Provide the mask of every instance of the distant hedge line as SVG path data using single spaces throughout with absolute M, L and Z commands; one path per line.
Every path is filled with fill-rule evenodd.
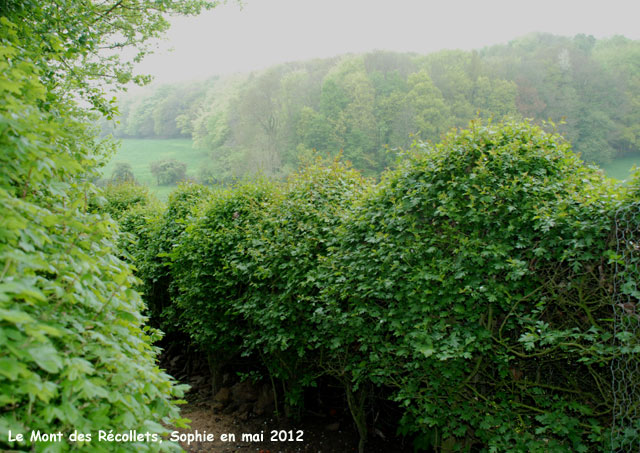
M 495 124 L 472 123 L 469 129 L 451 134 L 438 146 L 415 144 L 394 171 L 386 173 L 378 185 L 364 179 L 347 165 L 337 162 L 309 165 L 282 185 L 266 180 L 239 183 L 235 187 L 214 189 L 185 184 L 171 196 L 166 210 L 140 197 L 140 189 L 130 186 L 113 187 L 107 193 L 107 208 L 120 220 L 123 230 L 136 234 L 124 243 L 137 268 L 151 317 L 166 331 L 182 332 L 208 357 L 215 382 L 223 365 L 237 356 L 258 357 L 271 382 L 283 384 L 286 407 L 300 407 L 304 390 L 326 375 L 341 384 L 361 438 L 360 452 L 373 422 L 366 413 L 372 391 L 379 389 L 404 411 L 398 430 L 414 437 L 416 447 L 441 451 L 589 451 L 639 447 L 637 425 L 611 433 L 614 402 L 610 363 L 622 357 L 637 365 L 637 316 L 632 314 L 614 327 L 612 302 L 614 264 L 630 266 L 614 253 L 612 229 L 615 212 L 639 199 L 637 190 L 614 186 L 598 170 L 584 166 L 561 139 L 524 122 Z M 129 196 L 133 205 L 122 211 L 119 206 Z M 621 288 L 634 298 L 633 284 Z M 638 277 L 627 273 L 630 282 Z

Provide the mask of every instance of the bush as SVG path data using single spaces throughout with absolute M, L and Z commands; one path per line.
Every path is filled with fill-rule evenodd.
M 153 325 L 160 327 L 168 334 L 173 334 L 182 330 L 179 317 L 172 304 L 172 285 L 173 277 L 171 256 L 183 232 L 194 219 L 192 213 L 200 203 L 204 202 L 214 193 L 208 187 L 190 183 L 183 183 L 170 194 L 166 209 L 146 218 L 145 226 L 142 230 L 143 234 L 139 234 L 140 240 L 132 253 L 138 271 L 137 275 L 142 281 L 141 291 L 147 304 Z
M 596 170 L 585 166 L 558 137 L 529 124 L 509 122 L 497 124 L 472 123 L 471 129 L 450 134 L 441 145 L 415 144 L 402 163 L 374 187 L 340 162 L 311 164 L 281 185 L 261 179 L 221 190 L 186 184 L 171 196 L 168 209 L 163 214 L 137 205 L 120 216 L 124 230 L 142 232 L 132 250 L 152 315 L 168 331 L 187 335 L 208 358 L 215 388 L 219 387 L 222 369 L 231 359 L 248 355 L 254 368 L 268 373 L 274 388 L 282 388 L 288 409 L 302 406 L 304 389 L 327 376 L 340 383 L 361 438 L 361 452 L 371 423 L 367 410 L 374 391 L 402 409 L 400 432 L 414 437 L 417 449 L 492 451 L 593 451 L 638 446 L 632 409 L 616 406 L 610 371 L 620 364 L 626 371 L 638 368 L 637 317 L 611 307 L 614 291 L 636 304 L 638 261 L 636 250 L 638 217 L 637 175 L 630 187 L 616 189 Z M 617 212 L 629 219 L 624 235 L 625 253 L 615 253 L 611 229 Z M 622 382 L 638 389 L 640 379 L 626 373 Z M 612 410 L 623 416 L 626 424 L 612 427 Z
M 136 281 L 129 266 L 118 258 L 119 252 L 114 242 L 117 227 L 113 221 L 88 211 L 88 201 L 96 189 L 86 182 L 95 175 L 96 156 L 102 149 L 85 122 L 86 118 L 72 100 L 77 93 L 64 90 L 82 83 L 74 78 L 73 84 L 56 72 L 65 51 L 64 60 L 73 64 L 75 50 L 61 46 L 62 35 L 47 32 L 39 3 L 13 9 L 14 4 L 5 4 L 0 30 L 0 53 L 9 56 L 0 65 L 0 78 L 13 88 L 0 90 L 0 207 L 0 409 L 0 449 L 5 450 L 64 451 L 75 449 L 107 451 L 175 450 L 178 446 L 170 442 L 118 443 L 98 442 L 98 429 L 121 434 L 130 430 L 157 435 L 179 420 L 177 406 L 171 401 L 184 390 L 158 368 L 155 359 L 159 351 L 151 345 L 160 334 L 145 326 L 142 301 L 133 287 Z M 48 433 L 63 432 L 65 442 L 29 444 L 29 431 Z M 94 434 L 91 443 L 69 441 L 68 436 L 75 431 Z M 5 434 L 9 431 L 24 434 L 27 442 L 9 442 Z M 38 44 L 34 50 L 25 43 L 33 43 L 33 23 L 39 24 Z
M 357 172 L 337 162 L 326 165 L 317 163 L 292 176 L 283 188 L 263 180 L 252 183 L 244 182 L 234 187 L 216 192 L 199 209 L 196 217 L 180 236 L 173 257 L 172 272 L 175 294 L 174 317 L 197 345 L 208 354 L 214 377 L 219 376 L 222 368 L 229 360 L 240 355 L 260 357 L 272 380 L 280 379 L 285 390 L 286 408 L 301 407 L 303 387 L 313 384 L 314 377 L 324 372 L 314 364 L 313 349 L 321 339 L 312 335 L 314 313 L 321 307 L 317 305 L 318 281 L 316 275 L 319 260 L 325 258 L 336 226 L 367 185 Z
M 471 129 L 450 135 L 437 147 L 417 143 L 412 154 L 373 191 L 338 231 L 336 244 L 318 276 L 323 283 L 324 312 L 318 317 L 320 337 L 325 338 L 326 360 L 341 364 L 356 387 L 369 383 L 396 389 L 394 399 L 404 408 L 403 433 L 417 433 L 422 444 L 445 450 L 487 448 L 493 451 L 584 451 L 603 448 L 612 398 L 609 386 L 612 329 L 610 293 L 606 282 L 611 278 L 603 252 L 607 251 L 614 201 L 611 189 L 597 170 L 586 168 L 560 139 L 528 124 L 506 123 L 495 125 L 472 124 Z
M 140 186 L 133 182 L 129 181 L 116 184 L 109 184 L 102 189 L 102 198 L 95 199 L 92 203 L 92 209 L 99 212 L 108 213 L 114 220 L 120 220 L 127 211 L 137 206 L 146 206 L 150 204 L 158 204 L 157 200 L 149 191 L 146 187 Z
M 123 183 L 135 183 L 135 178 L 131 164 L 119 162 L 115 164 L 115 168 L 113 171 L 110 183 L 117 185 Z
M 323 309 L 317 295 L 322 284 L 317 275 L 319 263 L 327 257 L 336 227 L 341 223 L 345 214 L 369 186 L 358 172 L 339 162 L 323 163 L 319 161 L 304 168 L 290 177 L 280 196 L 275 198 L 248 232 L 246 253 L 250 259 L 240 270 L 241 279 L 252 283 L 235 308 L 248 324 L 243 345 L 244 354 L 254 352 L 266 359 L 264 364 L 272 377 L 282 380 L 287 412 L 292 407 L 301 410 L 303 388 L 313 384 L 316 377 L 327 373 L 321 368 L 315 349 L 321 341 L 313 321 L 316 312 Z
M 168 160 L 155 161 L 150 164 L 150 169 L 152 173 L 156 178 L 158 185 L 171 185 L 186 180 L 186 164 L 173 159 L 166 159 Z
M 242 183 L 233 188 L 215 191 L 199 209 L 197 219 L 187 226 L 172 254 L 173 260 L 172 273 L 176 295 L 174 305 L 174 318 L 197 346 L 208 355 L 214 377 L 213 387 L 217 388 L 220 376 L 219 372 L 226 361 L 240 353 L 243 337 L 247 333 L 246 326 L 236 308 L 237 304 L 251 283 L 240 276 L 248 258 L 249 245 L 246 240 L 249 232 L 262 216 L 265 207 L 277 193 L 274 185 L 264 180 L 251 183 Z

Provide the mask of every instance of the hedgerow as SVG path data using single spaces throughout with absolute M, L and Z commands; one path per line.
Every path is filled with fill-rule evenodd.
M 287 413 L 292 408 L 300 409 L 303 402 L 302 393 L 304 388 L 315 384 L 315 378 L 324 374 L 316 349 L 325 339 L 320 337 L 314 323 L 314 313 L 323 310 L 323 302 L 317 297 L 323 284 L 318 275 L 319 263 L 326 258 L 337 227 L 343 220 L 346 213 L 358 200 L 369 185 L 355 170 L 337 161 L 323 163 L 319 161 L 309 165 L 290 177 L 281 194 L 267 208 L 259 220 L 252 225 L 246 240 L 246 253 L 249 257 L 247 266 L 241 269 L 240 278 L 251 283 L 243 298 L 239 299 L 236 310 L 247 321 L 247 330 L 243 336 L 243 350 L 245 354 L 254 352 L 262 357 L 271 378 L 282 381 Z
M 404 432 L 419 433 L 422 444 L 443 449 L 485 449 L 493 451 L 585 451 L 602 447 L 612 401 L 609 364 L 615 353 L 610 347 L 613 330 L 611 319 L 610 271 L 605 258 L 616 198 L 612 188 L 597 170 L 586 167 L 560 139 L 528 124 L 507 123 L 496 125 L 472 125 L 470 129 L 448 136 L 440 146 L 416 145 L 411 156 L 370 195 L 339 230 L 339 238 L 323 274 L 327 310 L 320 327 L 324 337 L 332 337 L 331 349 L 346 365 L 355 383 L 366 382 L 397 388 L 394 399 L 406 409 L 401 425 Z
M 364 446 L 372 421 L 369 410 L 374 391 L 401 408 L 400 432 L 414 437 L 417 449 L 492 451 L 589 451 L 615 448 L 627 434 L 611 431 L 615 397 L 611 384 L 612 360 L 622 360 L 637 366 L 634 323 L 613 323 L 612 296 L 617 287 L 614 271 L 628 280 L 636 273 L 619 269 L 637 262 L 613 253 L 615 212 L 637 209 L 637 184 L 617 188 L 596 169 L 585 166 L 562 139 L 528 123 L 507 122 L 496 124 L 472 123 L 469 129 L 449 134 L 440 146 L 416 143 L 396 168 L 374 186 L 340 162 L 310 165 L 282 185 L 261 179 L 187 198 L 183 208 L 160 215 L 170 232 L 148 237 L 166 246 L 143 246 L 152 253 L 140 255 L 139 268 L 160 265 L 162 277 L 169 280 L 162 293 L 165 317 L 206 355 L 212 369 L 214 388 L 219 388 L 222 369 L 234 358 L 248 356 L 272 383 L 276 397 L 284 396 L 288 413 L 303 404 L 303 391 L 324 377 L 340 384 Z M 636 297 L 627 283 L 621 290 L 628 297 Z
M 63 451 L 80 448 L 95 451 L 141 451 L 176 450 L 178 446 L 170 442 L 140 442 L 116 443 L 98 440 L 98 431 L 120 433 L 135 430 L 156 435 L 168 432 L 166 427 L 180 421 L 178 409 L 172 400 L 182 395 L 183 389 L 157 367 L 155 360 L 158 352 L 152 345 L 160 333 L 146 327 L 142 300 L 133 288 L 136 282 L 129 265 L 122 261 L 116 244 L 117 226 L 108 216 L 89 212 L 88 201 L 97 190 L 89 183 L 105 146 L 97 141 L 87 122 L 86 112 L 47 82 L 55 73 L 46 71 L 48 63 L 55 66 L 64 56 L 58 37 L 42 32 L 39 38 L 53 47 L 28 48 L 31 22 L 20 14 L 43 12 L 34 4 L 24 4 L 15 13 L 19 20 L 9 21 L 14 4 L 6 4 L 0 19 L 0 52 L 6 57 L 0 63 L 0 257 L 0 445 L 4 450 Z M 60 442 L 30 442 L 30 432 L 63 433 Z M 75 431 L 92 434 L 92 441 L 73 442 L 67 437 Z M 25 442 L 8 440 L 9 430 L 26 438 Z M 75 49 L 64 49 L 65 58 L 72 59 Z M 60 76 L 56 80 L 64 87 L 65 79 Z
M 232 188 L 223 189 L 213 192 L 201 206 L 196 219 L 188 225 L 179 239 L 173 252 L 172 276 L 176 294 L 172 306 L 181 330 L 186 333 L 208 358 L 214 378 L 213 387 L 218 388 L 222 368 L 227 361 L 241 353 L 243 337 L 247 333 L 246 324 L 236 307 L 251 283 L 240 276 L 247 261 L 247 236 L 250 230 L 263 214 L 265 208 L 277 194 L 276 186 L 265 179 L 251 183 L 247 182 L 241 183 Z
M 130 210 L 124 222 L 126 231 L 133 233 L 138 238 L 131 248 L 131 253 L 137 268 L 137 275 L 142 281 L 141 290 L 154 325 L 160 327 L 166 334 L 172 334 L 180 331 L 180 322 L 171 302 L 172 298 L 171 290 L 173 278 L 171 256 L 181 235 L 192 220 L 192 212 L 200 202 L 207 199 L 212 193 L 211 189 L 197 184 L 184 183 L 171 193 L 166 208 L 148 210 L 134 209 Z
M 121 226 L 123 225 L 122 218 L 126 214 L 135 208 L 146 207 L 154 205 L 160 209 L 158 200 L 149 192 L 148 188 L 139 185 L 131 181 L 126 181 L 115 184 L 108 184 L 103 189 L 100 197 L 97 197 L 91 201 L 91 210 L 98 212 L 109 214 L 114 219 L 118 221 Z

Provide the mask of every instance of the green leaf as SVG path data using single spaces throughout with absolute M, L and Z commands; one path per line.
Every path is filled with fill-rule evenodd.
M 19 376 L 23 376 L 28 374 L 28 369 L 21 363 L 17 359 L 11 358 L 0 358 L 0 373 L 6 377 L 11 380 L 16 380 Z
M 28 348 L 27 351 L 31 357 L 41 368 L 50 373 L 57 373 L 63 366 L 62 360 L 57 351 L 51 344 L 44 344 L 34 347 Z

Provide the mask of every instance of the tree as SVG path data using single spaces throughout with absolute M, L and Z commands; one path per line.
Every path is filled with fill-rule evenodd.
M 127 136 L 146 138 L 150 138 L 155 135 L 154 112 L 156 105 L 156 100 L 152 97 L 148 98 L 143 98 L 133 102 L 130 109 L 124 131 Z
M 131 164 L 128 163 L 118 162 L 112 174 L 111 182 L 117 184 L 125 182 L 135 182 L 135 176 L 134 176 Z
M 344 59 L 329 72 L 323 81 L 320 105 L 321 111 L 331 126 L 332 131 L 331 142 L 336 148 L 332 150 L 334 154 L 341 150 L 345 151 L 343 155 L 358 168 L 364 171 L 371 171 L 377 166 L 373 159 L 376 140 L 376 122 L 374 113 L 375 93 L 372 84 L 365 71 L 364 61 L 362 57 Z
M 613 144 L 620 154 L 640 152 L 640 42 L 630 40 L 621 36 L 615 37 L 597 42 L 593 52 L 594 59 L 600 63 L 612 80 L 607 94 L 614 92 L 620 93 L 615 108 L 616 115 L 614 117 L 618 126 L 613 134 Z
M 411 106 L 413 121 L 413 129 L 412 133 L 418 135 L 421 139 L 426 140 L 439 141 L 440 135 L 453 125 L 450 118 L 451 113 L 448 105 L 445 101 L 440 91 L 433 83 L 427 72 L 423 70 L 417 73 L 410 75 L 408 81 L 409 90 L 406 97 L 406 103 Z
M 249 158 L 247 162 L 249 172 L 263 171 L 267 174 L 274 175 L 281 168 L 282 158 L 282 136 L 285 119 L 283 108 L 283 95 L 281 85 L 282 67 L 274 67 L 256 76 L 254 80 L 251 80 L 243 91 L 233 109 L 233 118 L 240 127 L 234 130 L 234 139 L 246 153 Z
M 473 59 L 471 54 L 463 51 L 442 51 L 426 57 L 424 67 L 436 87 L 440 92 L 446 103 L 453 120 L 453 126 L 462 127 L 475 115 L 471 101 L 471 95 L 473 88 L 474 80 L 472 80 L 470 71 L 473 67 Z
M 150 164 L 150 169 L 152 173 L 156 178 L 158 185 L 168 185 L 175 184 L 186 179 L 186 164 L 173 159 L 166 159 L 168 160 L 155 161 Z
M 308 148 L 323 152 L 331 148 L 331 143 L 330 138 L 332 133 L 330 124 L 324 116 L 313 109 L 309 107 L 304 107 L 300 113 L 300 117 L 297 124 L 298 128 L 297 133 L 300 142 Z
M 144 327 L 143 305 L 130 266 L 119 259 L 115 224 L 106 217 L 88 211 L 87 201 L 96 189 L 90 182 L 96 175 L 96 168 L 109 146 L 98 140 L 88 121 L 98 112 L 108 117 L 115 112 L 108 93 L 129 81 L 143 82 L 149 78 L 133 75 L 132 62 L 101 51 L 132 47 L 139 49 L 137 58 L 145 54 L 144 42 L 168 28 L 164 13 L 194 13 L 212 5 L 199 0 L 170 1 L 120 0 L 93 2 L 70 0 L 48 2 L 8 0 L 0 5 L 0 77 L 0 305 L 0 449 L 43 449 L 24 442 L 8 442 L 6 431 L 83 432 L 135 430 L 158 436 L 180 420 L 172 399 L 182 395 L 182 388 L 156 366 L 157 349 L 151 344 L 160 334 Z M 143 447 L 133 442 L 102 446 L 80 442 L 56 444 L 59 450 L 79 449 L 166 450 L 177 447 L 169 442 L 150 442 Z
M 513 81 L 509 81 L 497 79 L 490 79 L 485 76 L 479 76 L 474 84 L 472 100 L 473 105 L 481 118 L 497 117 L 498 118 L 516 114 L 516 108 L 517 86 Z
M 525 117 L 541 122 L 550 118 L 558 123 L 559 130 L 587 160 L 605 163 L 619 154 L 636 152 L 639 148 L 638 105 L 638 43 L 620 37 L 594 43 L 591 37 L 578 36 L 573 39 L 545 34 L 531 34 L 507 44 L 470 52 L 448 51 L 425 56 L 384 52 L 286 64 L 244 76 L 206 81 L 200 88 L 181 85 L 162 87 L 147 97 L 122 103 L 122 110 L 129 113 L 125 122 L 132 132 L 156 136 L 192 132 L 196 147 L 211 151 L 210 173 L 223 181 L 261 168 L 272 175 L 282 176 L 291 172 L 313 149 L 325 156 L 341 152 L 360 170 L 376 174 L 392 163 L 392 156 L 384 148 L 408 147 L 415 138 L 439 141 L 443 133 L 453 127 L 462 127 L 472 118 Z

